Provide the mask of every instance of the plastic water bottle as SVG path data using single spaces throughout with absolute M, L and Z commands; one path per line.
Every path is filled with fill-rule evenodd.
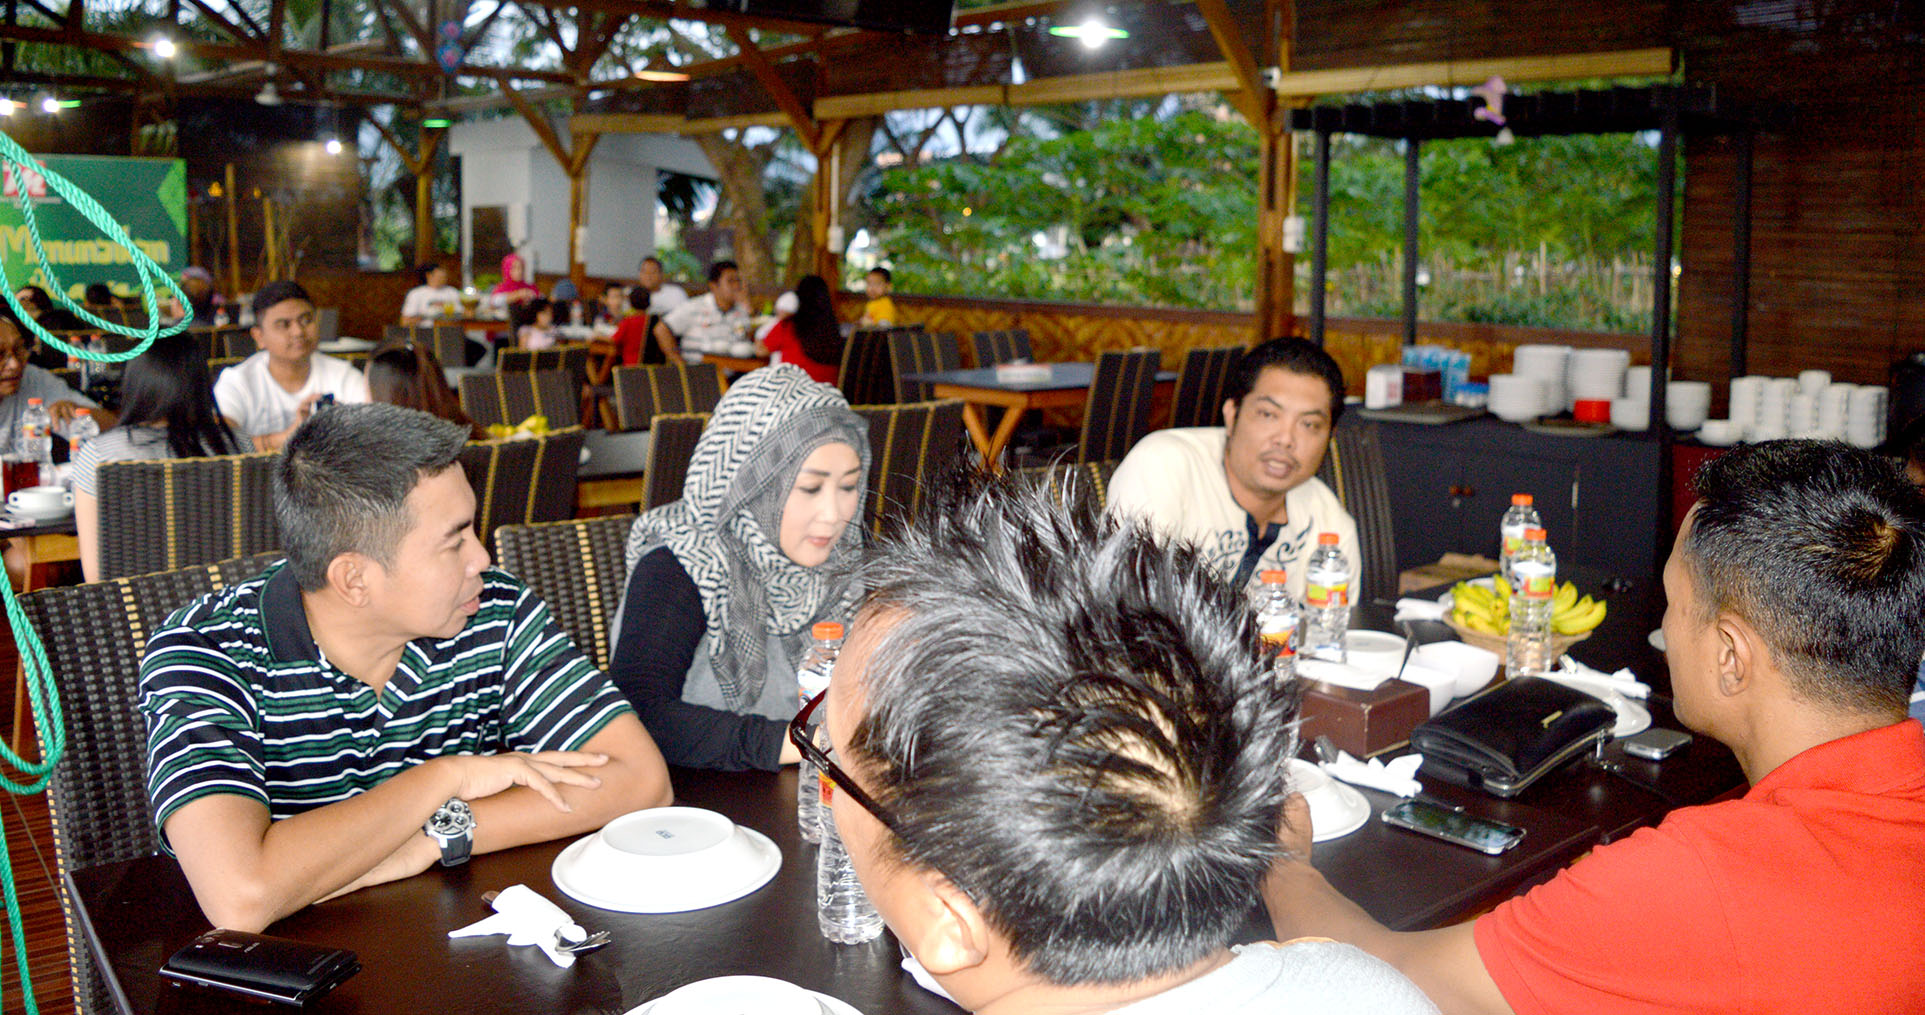
M 839 944 L 859 944 L 878 937 L 885 922 L 868 899 L 841 840 L 829 807 L 834 789 L 825 783 L 822 798 L 821 841 L 817 859 L 818 923 L 825 938 Z
M 1304 652 L 1310 658 L 1342 663 L 1347 662 L 1346 634 L 1348 626 L 1352 575 L 1349 562 L 1340 547 L 1338 534 L 1326 532 L 1318 536 L 1319 546 L 1310 559 L 1307 570 Z
M 815 643 L 799 669 L 798 678 L 800 705 L 804 706 L 818 694 L 827 689 L 844 633 L 843 624 L 832 622 L 814 624 L 811 632 Z M 798 766 L 797 811 L 800 834 L 806 842 L 818 843 L 821 836 L 821 790 L 818 768 L 805 757 Z M 819 712 L 816 722 L 820 723 Z
M 30 398 L 21 418 L 20 451 L 23 457 L 35 463 L 37 467 L 37 482 L 41 485 L 49 485 L 54 482 L 56 474 L 53 468 L 51 434 L 51 417 L 41 398 Z
M 68 427 L 66 436 L 70 446 L 70 460 L 77 458 L 81 449 L 99 436 L 100 430 L 90 408 L 82 407 L 77 409 L 75 417 Z
M 1525 543 L 1527 530 L 1542 525 L 1541 518 L 1535 509 L 1533 495 L 1526 493 L 1517 493 L 1512 495 L 1511 506 L 1502 517 L 1500 524 L 1500 573 L 1507 582 L 1513 582 L 1512 567 L 1513 559 Z
M 1260 574 L 1264 599 L 1257 612 L 1258 629 L 1266 648 L 1271 654 L 1274 675 L 1282 682 L 1295 677 L 1296 642 L 1300 618 L 1300 608 L 1287 589 L 1287 572 L 1280 570 L 1266 570 Z
M 1546 531 L 1539 526 L 1527 530 L 1525 543 L 1513 562 L 1513 580 L 1505 664 L 1507 677 L 1548 672 L 1555 661 L 1551 647 L 1551 625 L 1556 587 L 1556 558 L 1546 540 Z

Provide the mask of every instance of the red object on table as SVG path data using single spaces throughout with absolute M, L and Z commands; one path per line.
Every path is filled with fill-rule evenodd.
M 1575 401 L 1573 409 L 1574 418 L 1579 422 L 1596 423 L 1609 423 L 1610 417 L 1611 401 L 1602 399 L 1581 399 Z

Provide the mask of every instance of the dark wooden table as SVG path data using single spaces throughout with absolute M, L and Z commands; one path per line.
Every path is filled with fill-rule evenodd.
M 905 379 L 931 385 L 931 394 L 937 399 L 956 398 L 964 400 L 964 423 L 984 461 L 995 467 L 1022 414 L 1028 410 L 1083 406 L 1094 377 L 1094 363 L 1083 362 L 1048 364 L 1051 374 L 1047 380 L 1000 381 L 994 368 L 964 369 L 903 374 Z M 1001 406 L 1006 410 L 993 434 L 988 430 L 979 407 L 986 405 Z M 1158 393 L 1166 395 L 1174 389 L 1176 373 L 1164 370 L 1156 375 Z

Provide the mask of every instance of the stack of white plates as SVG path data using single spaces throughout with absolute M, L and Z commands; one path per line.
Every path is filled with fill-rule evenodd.
M 1630 356 L 1627 351 L 1616 349 L 1579 349 L 1573 351 L 1568 360 L 1567 387 L 1573 402 L 1580 400 L 1614 400 L 1625 396 L 1625 384 Z
M 1800 371 L 1797 379 L 1800 392 L 1816 397 L 1833 382 L 1829 371 L 1815 369 Z
M 1487 407 L 1493 414 L 1508 422 L 1521 422 L 1536 418 L 1544 413 L 1543 382 L 1536 378 L 1514 374 L 1494 374 L 1489 377 L 1489 397 Z
M 1748 435 L 1754 430 L 1762 412 L 1766 388 L 1769 378 L 1757 375 L 1748 375 L 1735 378 L 1730 382 L 1729 395 L 1729 420 Z
M 1849 393 L 1844 437 L 1849 443 L 1862 448 L 1876 447 L 1886 439 L 1888 389 L 1883 386 L 1859 386 Z
M 1797 438 L 1810 438 L 1818 436 L 1819 416 L 1817 399 L 1801 389 L 1789 397 L 1786 417 L 1786 429 L 1789 436 Z
M 1817 436 L 1827 439 L 1841 440 L 1846 436 L 1851 395 L 1857 386 L 1849 383 L 1831 383 L 1826 386 L 1817 398 Z
M 1513 354 L 1513 374 L 1536 379 L 1542 388 L 1539 414 L 1560 412 L 1570 408 L 1571 402 L 1566 386 L 1572 349 L 1568 346 L 1527 344 L 1515 347 Z

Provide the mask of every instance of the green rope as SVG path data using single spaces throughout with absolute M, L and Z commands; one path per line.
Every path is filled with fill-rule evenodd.
M 39 325 L 18 301 L 4 265 L 0 262 L 0 293 L 25 327 L 42 340 L 72 356 L 103 362 L 127 361 L 145 351 L 156 339 L 181 332 L 190 322 L 161 327 L 155 286 L 164 283 L 183 307 L 189 299 L 164 269 L 143 252 L 100 204 L 68 180 L 41 165 L 12 138 L 0 132 L 0 167 L 14 181 L 36 261 L 51 294 L 94 328 L 140 339 L 136 347 L 119 354 L 71 346 Z M 148 324 L 139 330 L 103 320 L 68 297 L 45 253 L 23 170 L 39 173 L 50 187 L 104 233 L 127 250 L 140 278 Z M 0 581 L 0 596 L 18 648 L 35 726 L 46 748 L 42 760 L 30 763 L 0 741 L 0 757 L 11 770 L 0 772 L 0 789 L 17 796 L 41 793 L 66 751 L 66 733 L 61 705 L 43 645 L 13 593 L 10 581 Z M 0 879 L 27 1015 L 39 1015 L 29 973 L 23 925 L 4 826 L 0 823 Z M 11 771 L 20 772 L 31 781 L 14 781 Z

